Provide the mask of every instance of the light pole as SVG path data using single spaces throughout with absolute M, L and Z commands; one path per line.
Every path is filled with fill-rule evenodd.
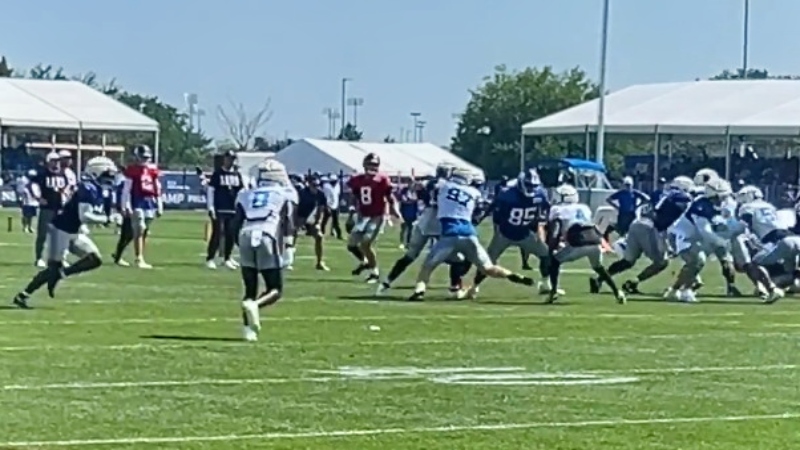
M 365 99 L 361 98 L 352 97 L 347 100 L 347 105 L 352 107 L 353 113 L 353 126 L 357 128 L 358 122 L 357 123 L 358 116 L 358 108 L 364 105 L 364 100 Z
M 596 147 L 596 161 L 602 164 L 604 160 L 605 130 L 604 116 L 605 114 L 606 76 L 607 54 L 608 34 L 609 12 L 609 6 L 610 0 L 603 0 L 602 28 L 601 37 L 600 64 L 599 89 L 597 130 Z
M 418 120 L 416 125 L 418 130 L 418 142 L 423 142 L 423 132 L 424 128 L 426 125 L 426 121 L 420 120 Z
M 202 133 L 202 117 L 206 116 L 206 112 L 203 108 L 198 108 L 196 112 L 197 120 L 197 131 L 198 133 Z
M 417 132 L 418 126 L 417 126 L 419 118 L 422 114 L 418 112 L 411 112 L 410 115 L 412 117 L 413 125 L 413 135 L 414 139 L 413 142 L 417 142 Z
M 347 91 L 347 83 L 353 80 L 352 78 L 344 77 L 341 81 L 341 118 L 342 116 L 341 130 L 343 130 L 345 126 L 346 107 Z
M 199 102 L 197 94 L 193 93 L 184 93 L 184 98 L 187 111 L 189 118 L 189 124 L 190 132 L 194 127 L 194 121 L 197 110 L 197 107 Z
M 749 34 L 750 4 L 749 0 L 744 0 L 744 12 L 743 35 L 742 69 L 742 78 L 747 80 L 748 76 L 749 40 Z
M 336 121 L 340 116 L 339 112 L 335 109 L 330 107 L 323 108 L 322 114 L 327 117 L 328 123 L 328 138 L 333 140 L 336 127 Z

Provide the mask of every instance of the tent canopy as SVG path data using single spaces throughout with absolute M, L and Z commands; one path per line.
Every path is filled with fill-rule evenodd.
M 276 159 L 283 163 L 290 172 L 304 173 L 310 170 L 326 173 L 351 173 L 362 170 L 362 163 L 365 156 L 370 153 L 376 153 L 381 159 L 381 170 L 391 176 L 407 176 L 424 177 L 434 175 L 436 166 L 444 161 L 459 167 L 470 169 L 477 175 L 484 176 L 483 171 L 446 150 L 430 143 L 374 143 L 304 139 L 294 143 L 276 154 Z
M 607 95 L 605 101 L 605 128 L 607 133 L 628 134 L 738 135 L 791 136 L 800 135 L 800 80 L 731 80 L 635 85 Z M 598 100 L 595 99 L 526 124 L 522 128 L 523 135 L 544 135 L 578 134 L 597 131 Z
M 0 78 L 0 126 L 26 128 L 47 128 L 73 130 L 108 131 L 158 131 L 158 123 L 145 115 L 110 97 L 78 81 L 58 80 L 39 80 L 8 78 Z

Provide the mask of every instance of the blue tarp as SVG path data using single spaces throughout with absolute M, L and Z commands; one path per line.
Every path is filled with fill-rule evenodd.
M 565 158 L 560 161 L 569 167 L 576 169 L 597 171 L 605 173 L 606 171 L 604 164 L 593 161 L 581 159 L 569 158 Z

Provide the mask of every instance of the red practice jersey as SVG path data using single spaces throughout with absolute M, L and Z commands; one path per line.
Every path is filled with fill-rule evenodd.
M 127 179 L 131 180 L 131 199 L 133 203 L 146 199 L 157 199 L 161 194 L 158 181 L 160 174 L 159 170 L 156 165 L 148 163 L 149 164 L 134 164 L 127 166 L 123 174 Z
M 389 177 L 379 172 L 375 175 L 359 174 L 354 176 L 348 180 L 347 185 L 351 190 L 354 196 L 356 209 L 359 214 L 363 217 L 381 217 L 385 215 L 387 205 L 391 200 L 393 187 Z

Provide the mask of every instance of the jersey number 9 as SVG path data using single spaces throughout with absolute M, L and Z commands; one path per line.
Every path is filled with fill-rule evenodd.
M 464 207 L 468 206 L 470 202 L 474 200 L 473 196 L 466 192 L 462 190 L 456 188 L 452 188 L 447 191 L 445 199 L 452 201 Z

